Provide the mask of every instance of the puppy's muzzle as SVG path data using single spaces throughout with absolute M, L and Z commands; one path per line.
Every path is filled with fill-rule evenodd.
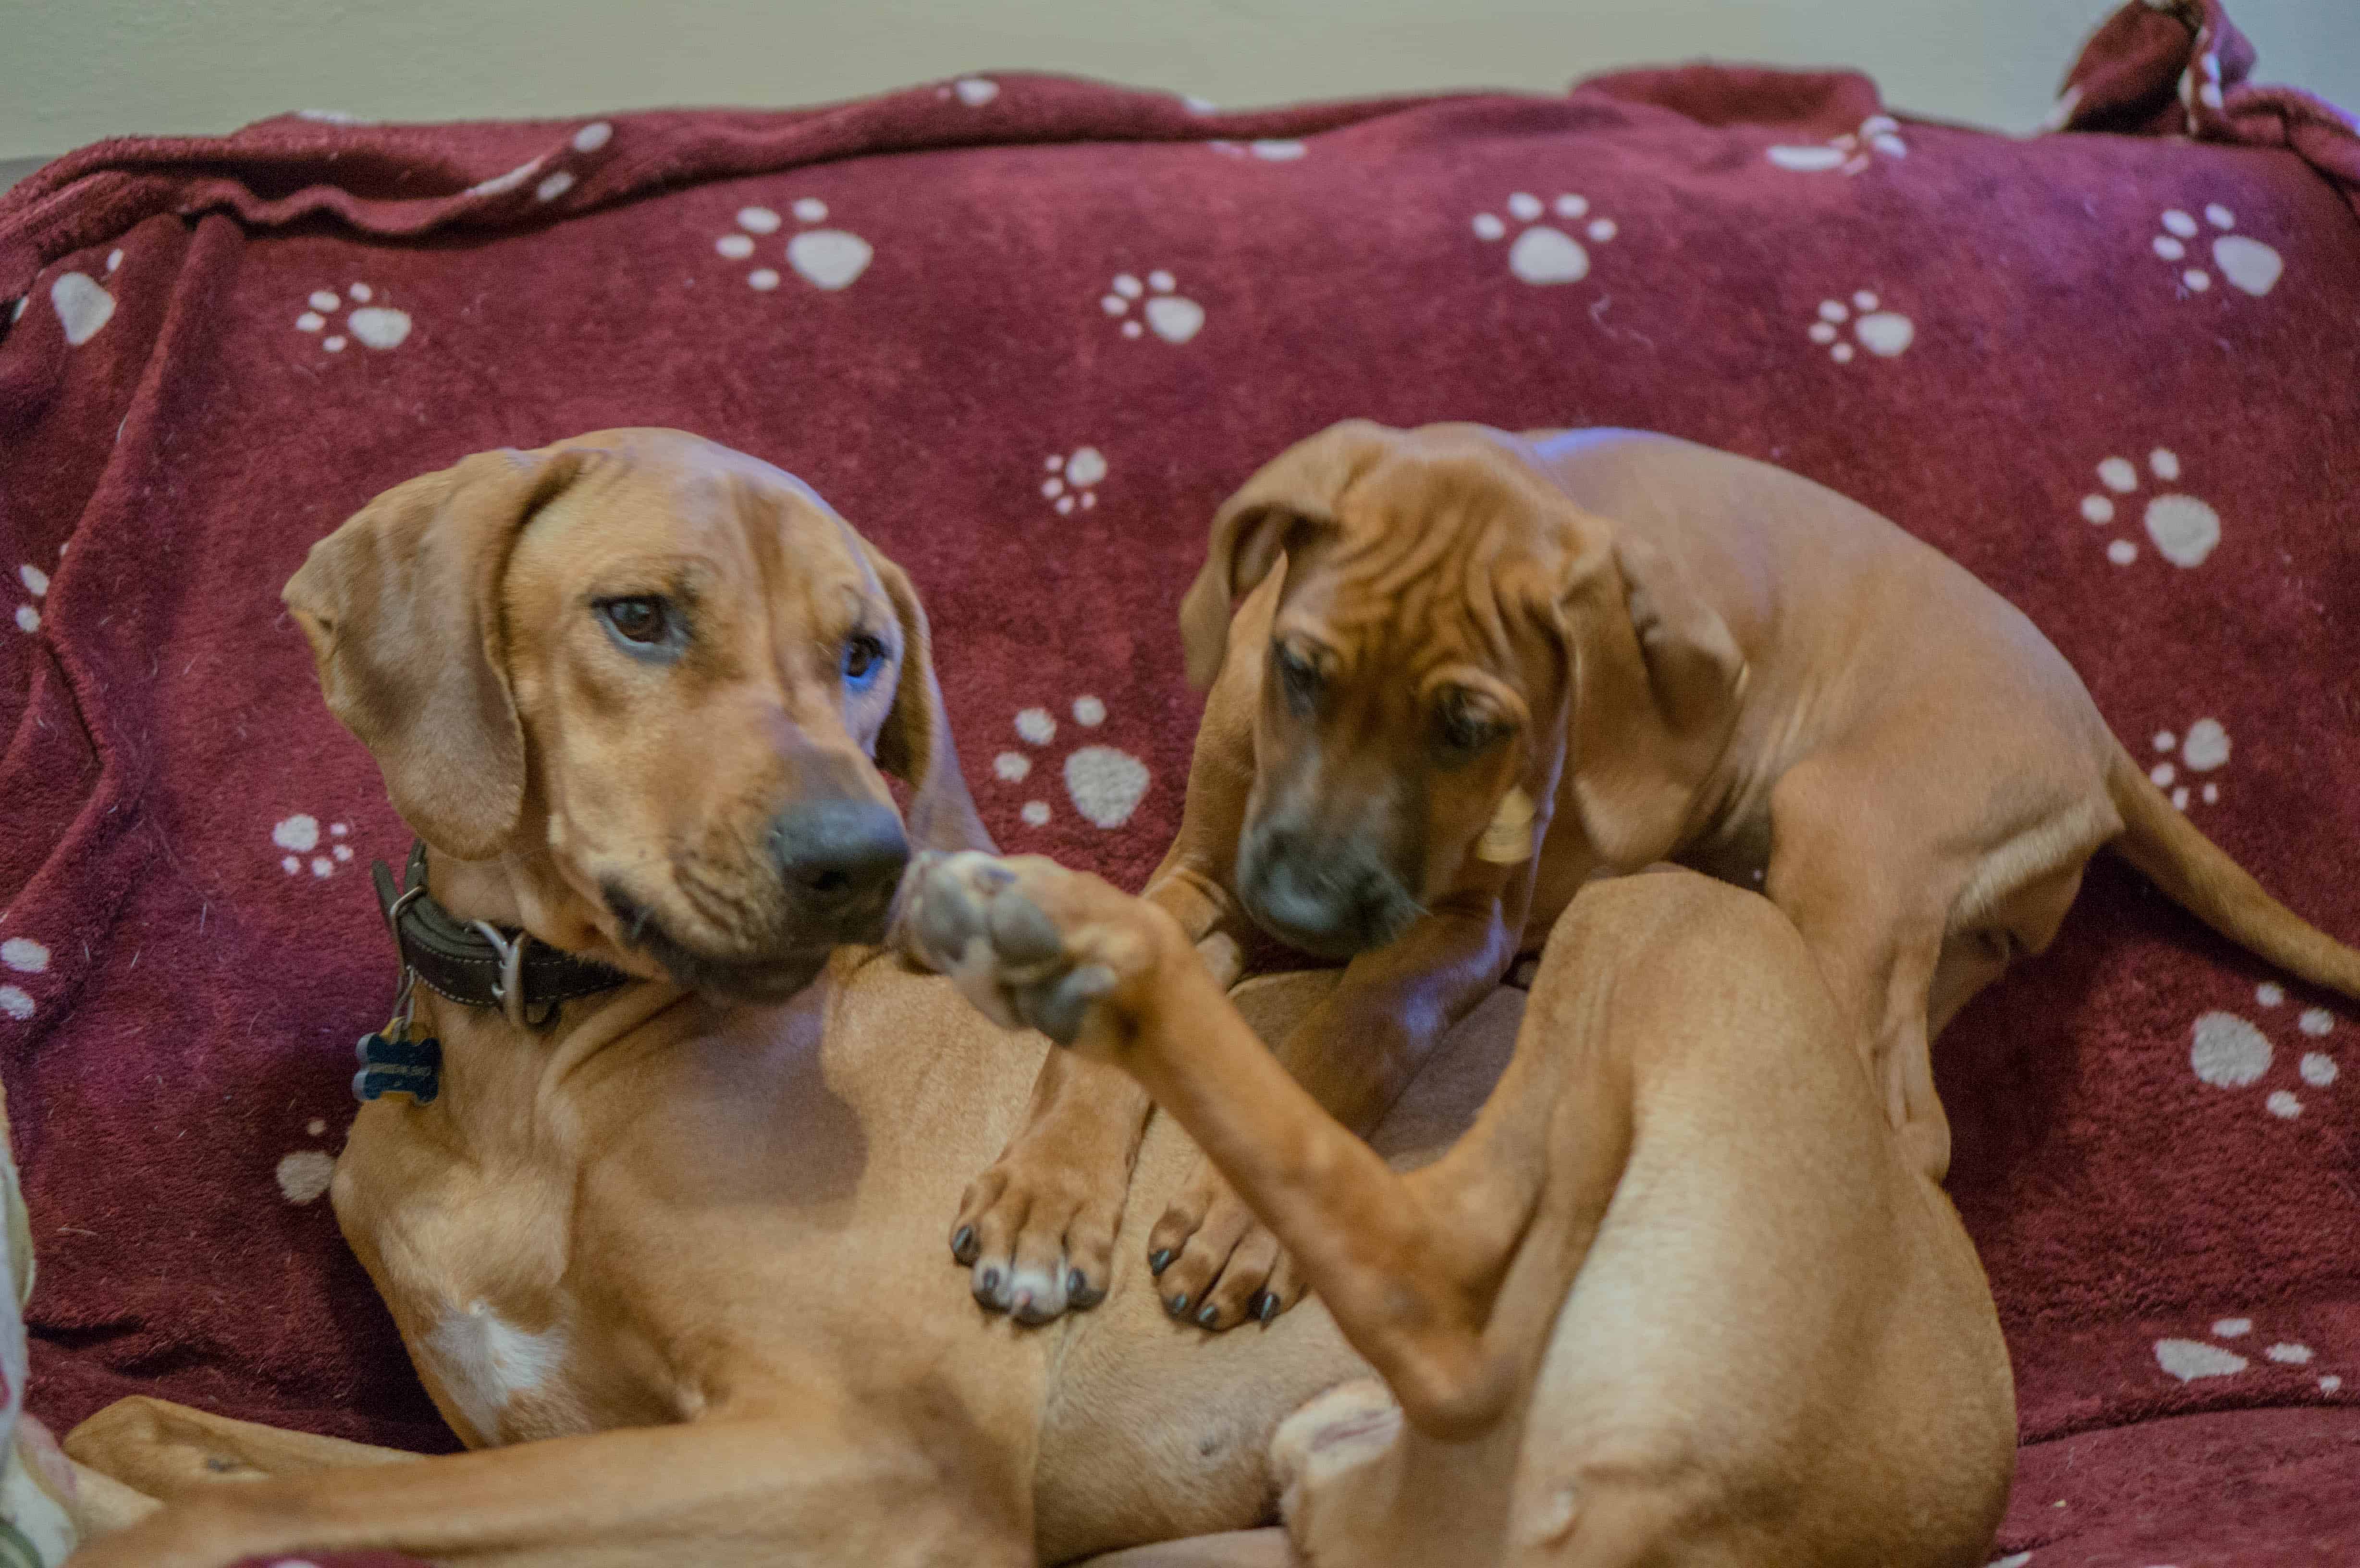
M 1271 934 L 1296 948 L 1317 956 L 1341 960 L 1388 944 L 1415 921 L 1420 909 L 1398 877 L 1371 848 L 1348 841 L 1314 841 L 1306 835 L 1276 831 L 1250 840 L 1241 857 L 1240 896 L 1249 914 Z
M 797 803 L 780 814 L 770 832 L 770 847 L 799 928 L 838 942 L 874 942 L 883 939 L 893 897 L 909 860 L 909 845 L 898 815 L 887 806 L 861 800 L 836 800 Z

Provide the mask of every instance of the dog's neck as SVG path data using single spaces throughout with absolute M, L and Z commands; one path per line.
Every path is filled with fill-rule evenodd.
M 564 879 L 546 849 L 530 854 L 506 853 L 486 860 L 461 860 L 428 845 L 427 882 L 434 900 L 461 922 L 485 920 L 500 927 L 520 929 L 541 943 L 642 978 L 661 978 L 650 960 L 624 953 L 598 924 L 595 907 Z

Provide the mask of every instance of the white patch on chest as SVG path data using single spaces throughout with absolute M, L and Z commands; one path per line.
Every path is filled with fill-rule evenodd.
M 485 1442 L 502 1440 L 501 1417 L 515 1396 L 539 1393 L 560 1374 L 568 1347 L 562 1324 L 535 1334 L 501 1319 L 484 1300 L 477 1300 L 443 1316 L 421 1341 L 421 1349 L 444 1390 Z

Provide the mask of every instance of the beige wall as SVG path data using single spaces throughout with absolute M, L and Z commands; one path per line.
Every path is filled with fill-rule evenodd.
M 964 71 L 1032 67 L 1199 93 L 1226 104 L 1479 84 L 1547 90 L 1608 66 L 1698 57 L 1863 67 L 1908 111 L 2025 131 L 2039 121 L 2066 62 L 2112 0 L 0 0 L 0 159 L 59 153 L 114 133 L 216 133 L 288 108 L 321 107 L 388 120 L 570 114 L 669 103 L 790 104 L 838 98 Z M 2360 0 L 2230 0 L 2262 54 L 2262 75 L 2360 105 Z

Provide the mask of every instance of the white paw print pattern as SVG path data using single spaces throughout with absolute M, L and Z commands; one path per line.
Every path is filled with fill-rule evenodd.
M 576 176 L 571 170 L 559 167 L 543 175 L 541 171 L 554 158 L 563 159 L 563 149 L 556 153 L 534 158 L 501 175 L 484 180 L 468 189 L 466 195 L 478 198 L 503 196 L 522 187 L 537 174 L 542 175 L 534 185 L 534 198 L 542 204 L 554 201 L 576 186 Z M 599 152 L 613 137 L 613 127 L 610 122 L 595 121 L 582 125 L 569 141 L 574 153 L 585 156 Z
M 1078 507 L 1086 510 L 1096 506 L 1096 486 L 1106 478 L 1109 467 L 1102 453 L 1093 447 L 1084 445 L 1068 454 L 1052 454 L 1043 461 L 1048 475 L 1042 484 L 1042 495 L 1051 501 L 1059 515 L 1070 514 Z
M 37 602 L 45 598 L 49 587 L 49 575 L 38 567 L 27 562 L 18 568 L 17 580 L 29 597 L 29 601 L 19 604 L 15 613 L 15 621 L 20 630 L 28 634 L 38 632 L 42 622 Z
M 2185 812 L 2191 804 L 2192 789 L 2200 789 L 2202 803 L 2215 804 L 2220 797 L 2219 781 L 2207 778 L 2198 786 L 2195 776 L 2211 774 L 2226 764 L 2231 755 L 2230 737 L 2218 719 L 2204 717 L 2190 723 L 2184 736 L 2175 736 L 2171 731 L 2158 731 L 2153 738 L 2154 750 L 2166 756 L 2150 769 L 2150 779 L 2160 789 L 2168 790 L 2174 807 Z M 2176 749 L 2179 761 L 2169 760 Z
M 1080 746 L 1066 757 L 1062 772 L 1067 795 L 1076 811 L 1100 829 L 1113 830 L 1129 821 L 1146 792 L 1152 778 L 1146 765 L 1128 753 L 1098 743 Z M 1018 713 L 1013 724 L 1020 738 L 1032 747 L 1047 746 L 1056 736 L 1059 724 L 1047 709 L 1034 706 Z M 994 773 L 1004 784 L 1021 784 L 1032 775 L 1034 759 L 1025 752 L 1007 749 L 994 757 Z M 1083 695 L 1072 701 L 1071 720 L 1082 729 L 1095 729 L 1106 722 L 1106 705 L 1096 696 Z M 1044 827 L 1054 816 L 1048 800 L 1036 798 L 1024 801 L 1018 814 L 1026 825 Z
M 2166 1337 L 2155 1340 L 2152 1352 L 2160 1369 L 2183 1383 L 2234 1376 L 2252 1368 L 2255 1357 L 2288 1368 L 2312 1368 L 2318 1356 L 2311 1345 L 2292 1339 L 2276 1338 L 2259 1345 L 2252 1317 L 2232 1316 L 2214 1320 L 2209 1326 L 2208 1338 Z M 2332 1395 L 2340 1390 L 2344 1382 L 2340 1374 L 2314 1375 L 2320 1392 Z
M 865 272 L 873 257 L 873 248 L 863 238 L 842 229 L 811 227 L 825 221 L 830 213 L 825 201 L 807 196 L 794 201 L 790 209 L 800 229 L 786 244 L 785 257 L 790 267 L 815 288 L 831 292 L 848 287 Z M 780 212 L 766 207 L 749 204 L 736 214 L 738 230 L 717 239 L 715 248 L 724 257 L 737 262 L 755 256 L 759 236 L 772 236 L 785 225 Z M 782 278 L 777 269 L 765 266 L 750 269 L 745 281 L 757 291 L 767 292 L 778 289 Z
M 282 872 L 291 877 L 307 870 L 312 877 L 323 879 L 333 876 L 340 866 L 353 862 L 354 853 L 348 842 L 349 825 L 340 821 L 328 824 L 324 838 L 320 822 L 311 814 L 296 813 L 277 822 L 271 832 L 272 844 L 283 853 L 279 862 Z
M 2201 566 L 2222 539 L 2222 521 L 2215 508 L 2199 498 L 2173 490 L 2148 498 L 2141 516 L 2147 534 L 2162 558 L 2181 568 Z M 2139 467 L 2126 457 L 2112 454 L 2097 464 L 2095 472 L 2103 488 L 2084 495 L 2079 506 L 2082 517 L 2094 527 L 2106 528 L 2116 522 L 2119 506 L 2114 496 L 2129 497 L 2143 485 Z M 2158 447 L 2148 452 L 2147 473 L 2166 485 L 2176 483 L 2181 476 L 2181 462 L 2170 449 Z M 2116 538 L 2107 546 L 2107 559 L 2120 566 L 2129 566 L 2138 558 L 2137 545 L 2128 539 Z
M 321 349 L 330 354 L 342 354 L 353 340 L 375 351 L 389 351 L 401 345 L 412 331 L 412 318 L 404 310 L 377 302 L 377 289 L 366 283 L 355 282 L 341 293 L 330 289 L 315 289 L 306 299 L 306 308 L 293 321 L 298 332 L 317 336 Z M 333 319 L 351 306 L 340 325 Z
M 2268 295 L 2283 273 L 2283 259 L 2274 247 L 2247 236 L 2228 232 L 2235 228 L 2234 213 L 2222 203 L 2214 202 L 2205 205 L 2203 224 L 2183 209 L 2167 209 L 2159 217 L 2162 232 L 2152 238 L 2151 248 L 2158 257 L 2176 266 L 2189 260 L 2191 248 L 2200 242 L 2206 224 L 2218 233 L 2210 244 L 2212 265 L 2231 286 L 2253 297 Z M 2202 294 L 2212 289 L 2212 276 L 2201 266 L 2190 265 L 2179 270 L 2179 283 L 2188 295 Z
M 20 936 L 0 941 L 0 966 L 14 975 L 30 976 L 47 973 L 51 959 L 49 948 L 38 941 Z M 37 1007 L 32 994 L 13 980 L 0 984 L 0 1018 L 20 1022 L 31 1018 Z
M 1580 242 L 1564 229 L 1539 221 L 1551 212 L 1569 227 L 1579 225 L 1590 243 L 1602 245 L 1615 239 L 1620 228 L 1611 217 L 1591 215 L 1589 201 L 1578 193 L 1561 193 L 1546 205 L 1532 192 L 1515 191 L 1505 200 L 1509 221 L 1487 211 L 1477 213 L 1470 223 L 1476 236 L 1488 245 L 1505 238 L 1512 221 L 1522 228 L 1506 256 L 1511 274 L 1529 285 L 1541 286 L 1577 282 L 1588 276 L 1591 267 L 1589 252 Z
M 76 270 L 61 274 L 52 284 L 49 296 L 68 344 L 78 347 L 90 341 L 110 321 L 116 309 L 116 298 L 97 279 Z M 110 277 L 119 268 L 124 254 L 118 247 L 110 253 L 104 270 Z M 20 298 L 14 310 L 14 315 L 20 318 L 28 300 Z
M 1204 144 L 1213 151 L 1232 158 L 1252 158 L 1273 162 L 1285 162 L 1302 158 L 1308 151 L 1307 144 L 1299 139 L 1264 138 L 1248 142 L 1217 139 Z
M 322 1149 L 303 1149 L 285 1154 L 276 1164 L 275 1174 L 279 1192 L 289 1203 L 298 1206 L 308 1205 L 327 1192 L 333 1181 L 336 1157 Z M 314 1138 L 323 1136 L 328 1129 L 325 1120 L 314 1117 L 307 1124 L 306 1132 Z
M 1109 291 L 1101 298 L 1100 307 L 1107 315 L 1120 321 L 1120 332 L 1125 338 L 1140 338 L 1150 328 L 1162 340 L 1176 344 L 1191 341 L 1203 327 L 1207 312 L 1199 303 L 1176 293 L 1177 281 L 1169 270 L 1154 269 L 1144 280 L 1128 272 L 1117 275 L 1111 281 Z M 1131 314 L 1133 304 L 1142 304 L 1138 317 Z
M 980 108 L 995 101 L 1000 94 L 1000 85 L 989 78 L 970 76 L 960 78 L 936 90 L 937 98 L 945 100 L 955 97 L 963 104 L 971 108 Z
M 1849 303 L 1834 299 L 1822 299 L 1807 334 L 1814 343 L 1828 347 L 1831 359 L 1840 364 L 1851 363 L 1856 355 L 1853 342 L 1844 340 L 1843 329 L 1848 323 L 1858 344 L 1878 357 L 1892 358 L 1904 354 L 1915 339 L 1915 325 L 1907 316 L 1882 308 L 1878 295 L 1863 289 L 1852 294 Z
M 1907 157 L 1908 149 L 1899 132 L 1898 123 L 1885 114 L 1866 117 L 1855 132 L 1838 136 L 1820 145 L 1775 145 L 1766 149 L 1766 157 L 1775 167 L 1791 171 L 1815 173 L 1834 171 L 1855 177 L 1870 168 L 1878 155 L 1896 159 Z
M 2256 1025 L 2235 1013 L 2216 1009 L 2200 1015 L 2191 1029 L 2191 1067 L 2201 1083 L 2223 1089 L 2240 1090 L 2258 1085 L 2272 1069 L 2277 1054 L 2268 1038 Z M 2294 1026 L 2302 1040 L 2295 1074 L 2305 1088 L 2317 1094 L 2330 1090 L 2340 1077 L 2340 1063 L 2323 1045 L 2334 1029 L 2334 1016 L 2324 1007 L 2314 1007 L 2300 1010 Z M 2305 1113 L 2303 1094 L 2289 1086 L 2268 1091 L 2263 1106 L 2273 1117 L 2291 1121 Z M 2273 982 L 2256 987 L 2256 1001 L 2259 1008 L 2271 1011 L 2286 1004 L 2284 989 Z

